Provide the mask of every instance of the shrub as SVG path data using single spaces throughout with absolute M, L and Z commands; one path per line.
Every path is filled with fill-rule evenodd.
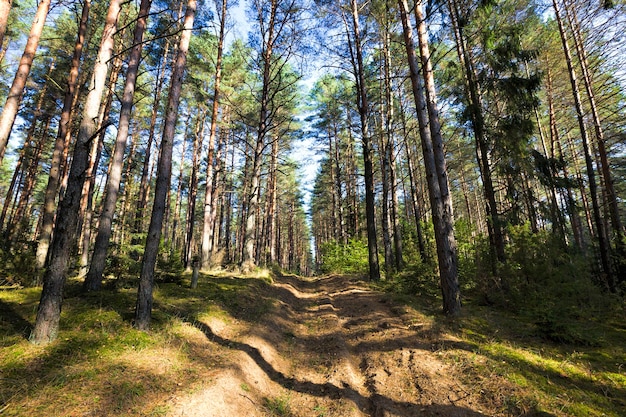
M 333 240 L 322 245 L 320 249 L 321 260 L 320 270 L 324 273 L 367 275 L 369 267 L 368 258 L 368 252 L 367 243 L 361 240 L 351 239 L 345 246 Z

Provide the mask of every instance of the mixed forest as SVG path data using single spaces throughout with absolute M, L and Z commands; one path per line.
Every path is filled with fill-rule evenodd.
M 445 315 L 459 316 L 464 296 L 495 307 L 530 312 L 557 341 L 580 337 L 557 323 L 561 317 L 618 305 L 626 287 L 625 186 L 626 88 L 626 4 L 622 1 L 537 0 L 329 1 L 282 0 L 237 2 L 224 0 L 59 1 L 0 0 L 0 164 L 1 285 L 43 288 L 30 341 L 47 344 L 58 336 L 65 281 L 79 277 L 84 293 L 96 292 L 113 281 L 130 282 L 138 289 L 133 326 L 146 331 L 150 328 L 154 284 L 186 271 L 222 268 L 248 272 L 266 268 L 304 275 L 319 273 L 355 274 L 409 293 L 428 292 L 439 298 Z M 297 157 L 301 146 L 317 149 L 320 160 L 313 184 L 303 182 L 302 168 L 317 162 Z

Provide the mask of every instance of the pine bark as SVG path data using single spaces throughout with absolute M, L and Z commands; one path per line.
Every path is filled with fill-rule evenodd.
M 2 163 L 9 137 L 19 109 L 27 79 L 31 68 L 50 7 L 51 0 L 41 0 L 38 6 L 29 35 L 28 39 L 15 76 L 9 91 L 7 97 L 0 119 L 0 164 Z
M 261 54 L 263 72 L 262 77 L 262 87 L 260 100 L 259 121 L 252 160 L 250 185 L 248 197 L 248 211 L 245 223 L 244 244 L 244 249 L 242 263 L 243 272 L 249 272 L 256 264 L 256 260 L 258 255 L 256 245 L 257 220 L 259 208 L 259 200 L 261 176 L 261 166 L 266 137 L 269 128 L 268 124 L 270 115 L 270 92 L 272 56 L 274 45 L 276 40 L 274 35 L 276 14 L 278 5 L 276 0 L 272 0 L 270 6 L 270 14 L 267 29 L 267 36 L 263 35 L 263 42 Z
M 575 72 L 567 36 L 561 14 L 561 10 L 556 0 L 553 0 L 553 5 L 568 69 L 570 82 L 575 105 L 580 132 L 582 140 L 590 195 L 592 202 L 593 217 L 596 235 L 600 252 L 601 270 L 605 277 L 607 285 L 610 291 L 614 292 L 617 290 L 614 275 L 612 271 L 610 259 L 610 249 L 601 218 L 594 164 L 589 146 L 589 141 L 584 118 L 584 114 L 577 77 Z
M 378 248 L 376 227 L 375 208 L 374 174 L 372 152 L 372 145 L 369 132 L 368 119 L 369 108 L 365 76 L 364 71 L 362 44 L 359 23 L 358 5 L 356 0 L 351 0 L 351 11 L 353 34 L 352 32 L 353 40 L 351 47 L 354 73 L 356 79 L 357 95 L 357 106 L 360 118 L 361 134 L 365 181 L 366 222 L 368 249 L 369 279 L 372 281 L 380 281 L 380 268 L 378 258 Z
M 13 0 L 0 0 L 0 50 L 3 50 L 5 34 L 7 29 L 8 21 L 9 14 L 11 10 Z
M 417 31 L 424 84 L 421 83 L 411 24 L 407 14 L 408 6 L 406 0 L 399 0 L 399 5 L 407 54 L 411 75 L 412 87 L 417 111 L 429 192 L 431 204 L 443 302 L 443 309 L 445 314 L 452 316 L 460 314 L 460 294 L 458 276 L 456 245 L 453 229 L 453 217 L 451 197 L 449 190 L 448 179 L 436 98 L 433 74 L 429 54 L 425 24 L 421 13 L 421 3 L 416 4 Z
M 101 42 L 90 85 L 89 93 L 86 100 L 81 123 L 78 134 L 66 192 L 58 212 L 54 236 L 52 240 L 50 262 L 43 279 L 44 284 L 36 318 L 35 326 L 29 339 L 36 344 L 51 342 L 57 337 L 58 333 L 63 293 L 70 255 L 70 250 L 73 244 L 77 226 L 77 217 L 79 209 L 82 189 L 88 164 L 90 143 L 97 136 L 96 122 L 105 85 L 108 66 L 114 47 L 114 38 L 118 17 L 123 0 L 111 0 L 107 13 Z
M 64 97 L 57 136 L 55 141 L 47 185 L 44 195 L 42 224 L 39 236 L 36 257 L 36 265 L 39 269 L 44 267 L 53 230 L 56 207 L 55 201 L 59 191 L 61 175 L 62 158 L 65 147 L 65 140 L 71 128 L 71 119 L 72 107 L 77 91 L 77 83 L 82 53 L 87 31 L 91 0 L 84 0 L 77 36 L 67 82 L 67 89 Z
M 135 327 L 140 330 L 148 331 L 150 326 L 152 307 L 152 294 L 157 256 L 165 212 L 165 207 L 171 180 L 173 143 L 185 70 L 187 53 L 189 48 L 193 25 L 197 4 L 197 0 L 188 0 L 184 21 L 184 27 L 180 40 L 172 74 L 163 134 L 161 145 L 161 152 L 158 163 L 154 202 L 142 264 L 135 315 Z
M 143 45 L 143 37 L 147 24 L 147 19 L 151 4 L 151 0 L 141 0 L 140 6 L 133 37 L 133 45 L 129 57 L 124 90 L 121 102 L 120 116 L 112 158 L 111 167 L 106 188 L 105 198 L 99 219 L 99 224 L 89 271 L 83 285 L 83 291 L 96 291 L 101 288 L 103 274 L 106 262 L 107 251 L 112 233 L 113 220 L 122 177 L 123 161 L 128 137 L 136 83 Z
M 482 97 L 473 62 L 468 49 L 462 27 L 460 25 L 460 13 L 458 3 L 454 0 L 448 0 L 448 5 L 455 36 L 458 57 L 464 67 L 465 86 L 471 121 L 476 143 L 476 155 L 483 185 L 483 192 L 486 204 L 485 205 L 487 227 L 492 255 L 492 272 L 497 273 L 497 262 L 504 262 L 506 258 L 505 253 L 504 236 L 492 177 L 489 145 L 485 130 L 484 121 Z M 506 281 L 501 278 L 502 285 L 506 287 Z
M 212 239 L 214 225 L 211 221 L 214 209 L 212 203 L 213 199 L 212 192 L 213 165 L 214 163 L 213 159 L 220 101 L 220 86 L 221 82 L 223 51 L 227 13 L 227 0 L 221 0 L 220 27 L 218 42 L 213 100 L 208 148 L 205 198 L 201 250 L 201 265 L 203 269 L 209 269 L 211 254 L 213 250 Z

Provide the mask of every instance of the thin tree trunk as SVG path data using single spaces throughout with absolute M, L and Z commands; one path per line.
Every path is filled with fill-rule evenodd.
M 553 0 L 553 6 L 561 38 L 566 61 L 568 68 L 570 81 L 575 104 L 580 132 L 582 140 L 590 192 L 592 203 L 593 215 L 599 247 L 602 272 L 606 278 L 606 283 L 610 291 L 614 292 L 617 290 L 614 276 L 612 270 L 610 260 L 610 247 L 603 226 L 597 192 L 597 186 L 592 156 L 590 151 L 588 138 L 578 83 L 572 60 L 566 33 L 561 16 L 561 12 L 556 0 Z
M 27 79 L 31 68 L 50 7 L 51 0 L 40 0 L 23 54 L 19 63 L 18 69 L 15 76 L 8 94 L 0 119 L 0 164 L 1 164 L 5 153 L 8 140 L 19 109 Z
M 572 31 L 582 73 L 591 113 L 594 129 L 602 176 L 604 179 L 605 190 L 607 199 L 607 207 L 615 236 L 615 242 L 617 255 L 622 259 L 626 259 L 626 245 L 624 228 L 620 217 L 619 206 L 619 200 L 616 193 L 610 165 L 606 148 L 606 142 L 600 118 L 593 85 L 592 75 L 589 69 L 587 54 L 582 37 L 578 20 L 575 9 L 569 7 L 564 3 L 565 12 L 568 18 Z M 626 279 L 626 271 L 623 265 L 618 270 L 618 281 L 623 283 Z M 611 235 L 607 234 L 607 239 Z
M 359 112 L 361 124 L 362 146 L 363 158 L 364 162 L 366 215 L 368 249 L 369 279 L 373 281 L 380 281 L 380 269 L 378 259 L 378 249 L 376 227 L 375 210 L 374 174 L 372 157 L 371 140 L 369 136 L 368 117 L 369 109 L 364 70 L 362 44 L 359 23 L 359 17 L 357 4 L 356 0 L 351 0 L 351 8 L 352 22 L 354 41 L 349 37 L 353 68 L 356 79 L 357 95 L 357 107 Z
M 40 138 L 37 142 L 37 146 L 34 148 L 34 152 L 31 156 L 25 180 L 20 195 L 20 199 L 11 221 L 11 228 L 8 237 L 9 242 L 14 242 L 18 232 L 21 232 L 24 217 L 28 211 L 29 202 L 36 183 L 39 164 L 44 146 L 48 138 L 48 131 L 51 119 L 50 115 L 46 115 L 41 126 Z M 34 121 L 32 125 L 37 125 Z M 38 279 L 33 281 L 37 283 Z
M 151 0 L 141 0 L 140 6 L 133 37 L 133 45 L 129 55 L 125 86 L 121 102 L 120 116 L 112 158 L 111 168 L 108 178 L 104 201 L 99 220 L 98 233 L 96 237 L 90 268 L 83 285 L 83 291 L 96 291 L 101 288 L 103 274 L 106 262 L 107 251 L 112 233 L 112 225 L 122 177 L 123 161 L 128 137 L 134 97 L 135 87 L 140 63 L 143 44 L 143 37 L 147 24 L 147 19 L 151 4 Z
M 159 111 L 160 101 L 163 84 L 165 79 L 164 74 L 164 69 L 167 65 L 170 42 L 168 38 L 165 42 L 163 56 L 159 63 L 156 76 L 156 87 L 154 92 L 149 131 L 145 151 L 139 190 L 139 197 L 137 203 L 134 228 L 133 232 L 138 235 L 143 230 L 142 225 L 146 216 L 146 208 L 148 203 L 149 185 L 149 181 L 152 176 L 150 174 L 150 163 L 158 113 Z M 137 244 L 139 240 L 136 236 L 133 240 Z
M 208 269 L 210 265 L 211 252 L 213 251 L 212 242 L 213 226 L 211 219 L 213 209 L 212 204 L 213 199 L 212 192 L 213 162 L 213 157 L 215 144 L 219 107 L 223 49 L 227 14 L 227 0 L 221 0 L 220 27 L 218 42 L 216 68 L 210 130 L 208 148 L 205 198 L 204 205 L 204 212 L 202 238 L 201 249 L 201 264 L 203 269 Z
M 31 342 L 38 344 L 50 342 L 57 337 L 61 310 L 63 288 L 65 282 L 70 254 L 77 226 L 77 217 L 79 209 L 82 189 L 88 164 L 90 143 L 97 135 L 96 122 L 105 85 L 108 66 L 114 47 L 114 37 L 118 17 L 123 0 L 111 0 L 107 14 L 99 52 L 90 84 L 90 90 L 85 103 L 82 120 L 77 139 L 67 189 L 59 210 L 56 223 L 56 231 L 52 240 L 50 262 L 43 279 L 44 284 L 37 314 L 35 325 L 30 337 Z
M 43 216 L 36 254 L 36 266 L 39 270 L 44 267 L 53 230 L 56 207 L 56 199 L 60 185 L 62 158 L 65 146 L 65 140 L 71 129 L 71 112 L 77 91 L 77 83 L 82 53 L 87 31 L 91 0 L 84 0 L 83 7 L 77 37 L 67 82 L 67 89 L 64 97 L 57 135 L 54 146 L 48 181 L 44 195 L 43 210 Z
M 456 243 L 453 231 L 453 216 L 451 198 L 449 191 L 448 180 L 439 120 L 434 81 L 426 37 L 426 30 L 421 11 L 421 4 L 416 4 L 416 16 L 418 23 L 418 34 L 422 71 L 425 82 L 425 87 L 421 83 L 417 59 L 415 51 L 411 24 L 407 14 L 408 6 L 406 0 L 398 0 L 403 28 L 405 43 L 411 74 L 412 87 L 417 111 L 431 204 L 443 300 L 443 309 L 445 314 L 454 316 L 460 313 L 460 296 L 457 265 Z
M 192 170 L 190 180 L 187 205 L 186 228 L 186 235 L 183 261 L 185 268 L 190 269 L 193 255 L 193 247 L 192 247 L 195 222 L 196 203 L 198 186 L 198 171 L 203 144 L 205 120 L 206 118 L 206 109 L 203 109 L 197 117 L 193 148 L 192 165 Z
M 426 250 L 426 245 L 421 223 L 422 217 L 422 208 L 419 201 L 421 197 L 418 195 L 417 178 L 415 177 L 414 158 L 412 150 L 412 145 L 409 141 L 407 129 L 406 113 L 402 104 L 404 99 L 400 98 L 401 108 L 401 118 L 402 122 L 404 146 L 406 154 L 407 168 L 409 176 L 412 209 L 414 217 L 420 255 L 422 262 L 426 261 L 428 258 L 428 254 Z
M 480 89 L 476 76 L 475 69 L 471 59 L 469 50 L 466 45 L 462 28 L 459 24 L 459 11 L 457 1 L 449 0 L 448 5 L 455 35 L 458 56 L 465 70 L 465 85 L 472 125 L 477 146 L 475 150 L 483 184 L 483 191 L 486 203 L 485 207 L 488 232 L 492 254 L 492 272 L 497 273 L 497 262 L 504 262 L 506 258 L 504 246 L 504 237 L 491 172 L 491 166 L 489 146 L 484 127 L 483 108 Z M 507 286 L 506 282 L 501 276 L 501 282 L 503 286 Z
M 180 98 L 181 94 L 187 54 L 191 37 L 196 7 L 196 0 L 189 0 L 184 19 L 184 29 L 182 33 L 172 74 L 163 135 L 161 143 L 161 151 L 158 163 L 158 167 L 153 208 L 142 264 L 135 315 L 135 327 L 144 331 L 148 331 L 150 326 L 152 306 L 152 294 L 155 269 L 168 191 L 170 187 L 172 164 L 172 152 Z

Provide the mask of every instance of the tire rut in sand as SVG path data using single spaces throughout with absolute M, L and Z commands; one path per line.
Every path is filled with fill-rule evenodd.
M 202 331 L 213 348 L 227 350 L 233 359 L 198 392 L 178 399 L 178 411 L 168 414 L 172 416 L 221 416 L 240 415 L 259 416 L 390 417 L 413 416 L 481 416 L 473 397 L 468 397 L 449 368 L 434 353 L 443 336 L 432 330 L 429 321 L 415 311 L 393 303 L 385 294 L 368 289 L 363 283 L 349 277 L 300 278 L 293 276 L 278 276 L 272 285 L 261 290 L 258 296 L 274 300 L 275 308 L 255 322 L 238 321 L 235 325 L 216 322 L 199 323 L 196 327 Z M 288 402 L 288 412 L 278 414 L 268 407 Z

